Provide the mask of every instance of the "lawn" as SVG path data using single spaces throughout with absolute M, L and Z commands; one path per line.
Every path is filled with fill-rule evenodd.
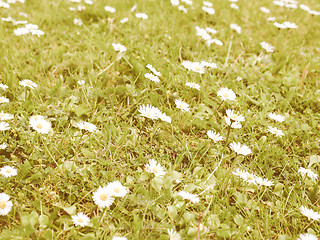
M 244 239 L 313 240 L 320 236 L 319 172 L 320 168 L 320 2 L 316 0 L 293 1 L 217 0 L 206 1 L 192 0 L 0 0 L 0 220 L 0 239 L 106 239 L 115 240 Z

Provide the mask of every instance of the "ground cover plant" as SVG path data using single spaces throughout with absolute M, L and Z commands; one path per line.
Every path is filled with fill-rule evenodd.
M 226 0 L 199 1 L 193 0 L 92 0 L 6 0 L 0 0 L 0 121 L 1 140 L 0 145 L 0 239 L 278 239 L 316 239 L 320 234 L 319 174 L 320 160 L 320 86 L 320 3 L 316 0 L 282 1 Z

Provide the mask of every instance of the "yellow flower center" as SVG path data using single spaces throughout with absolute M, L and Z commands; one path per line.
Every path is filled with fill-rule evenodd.
M 32 85 L 32 82 L 30 80 L 26 80 L 25 83 L 27 85 Z
M 154 173 L 158 173 L 159 171 L 157 167 L 155 167 L 152 169 Z
M 40 123 L 39 122 L 36 126 L 38 127 L 36 128 L 42 129 L 43 127 L 44 126 Z
M 78 221 L 79 223 L 83 223 L 84 221 L 84 219 L 83 218 L 79 218 Z
M 106 193 L 102 193 L 100 196 L 100 200 L 105 201 L 108 199 L 108 195 Z
M 7 169 L 6 172 L 7 173 L 11 173 L 11 169 Z
M 6 205 L 6 202 L 4 201 L 0 201 L 0 209 L 5 209 Z
M 0 113 L 0 118 L 6 117 L 5 116 L 5 114 L 4 113 Z
M 248 174 L 247 177 L 248 180 L 254 180 L 254 176 L 252 174 Z
M 115 187 L 114 190 L 114 192 L 119 193 L 120 191 L 121 190 L 117 187 Z

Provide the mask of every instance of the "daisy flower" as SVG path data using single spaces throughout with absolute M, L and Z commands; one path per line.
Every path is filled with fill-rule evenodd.
M 145 169 L 147 172 L 155 174 L 156 177 L 163 177 L 163 174 L 164 176 L 166 172 L 165 172 L 163 167 L 153 159 L 150 159 L 148 163 L 146 164 L 145 165 Z
M 186 112 L 190 111 L 189 106 L 188 104 L 181 100 L 177 99 L 175 99 L 175 101 L 176 107 L 180 109 L 184 112 Z
M 150 119 L 158 119 L 160 114 L 161 114 L 161 111 L 157 108 L 150 105 L 143 105 L 141 106 L 140 106 L 138 110 L 140 114 L 140 116 L 149 118 Z
M 183 12 L 186 13 L 187 13 L 187 9 L 182 5 L 178 6 L 178 9 Z
M 284 135 L 283 131 L 278 129 L 275 127 L 268 126 L 267 132 L 268 131 L 277 136 L 280 137 L 284 136 Z
M 270 10 L 268 8 L 264 7 L 260 7 L 260 10 L 265 13 L 268 14 L 270 13 Z
M 73 23 L 76 25 L 81 26 L 83 23 L 81 19 L 75 18 L 74 17 Z
M 4 84 L 0 84 L 0 88 L 4 90 L 8 89 L 8 86 Z
M 128 240 L 126 239 L 128 238 L 119 236 L 115 236 L 111 239 L 114 240 Z
M 188 192 L 184 191 L 179 191 L 178 193 L 179 197 L 180 195 L 183 199 L 191 201 L 193 203 L 199 203 L 200 200 L 197 194 L 192 194 Z
M 218 31 L 210 27 L 206 27 L 205 30 L 210 33 L 212 34 L 216 34 Z
M 96 131 L 97 127 L 93 124 L 88 122 L 83 121 L 85 122 L 80 122 L 75 124 L 75 126 L 79 128 L 81 131 L 82 129 L 87 131 L 92 132 Z
M 234 113 L 233 110 L 227 109 L 226 111 L 227 117 L 234 121 L 238 122 L 245 121 L 245 119 L 243 115 Z
M 183 2 L 188 5 L 192 5 L 193 4 L 192 0 L 181 0 L 181 2 Z
M 96 205 L 101 208 L 109 207 L 113 204 L 114 200 L 114 197 L 113 197 L 111 192 L 109 191 L 111 190 L 106 187 L 102 187 L 98 186 L 100 187 L 93 193 L 93 200 Z
M 256 179 L 256 183 L 261 186 L 270 186 L 274 185 L 272 181 L 271 181 L 266 178 L 264 179 L 260 177 L 257 177 Z
M 297 237 L 297 240 L 318 240 L 317 236 L 314 235 L 309 233 L 304 233 L 306 234 L 300 234 L 298 239 Z
M 268 116 L 269 118 L 279 122 L 283 122 L 285 119 L 285 117 L 284 116 L 273 113 L 269 113 Z
M 117 51 L 121 53 L 126 51 L 127 49 L 125 46 L 119 43 L 112 43 L 112 45 L 115 51 Z
M 9 102 L 9 99 L 5 97 L 0 97 L 0 103 L 5 103 Z
M 148 15 L 144 13 L 136 13 L 135 15 L 137 18 L 144 19 L 144 20 L 148 19 Z
M 200 26 L 197 26 L 195 27 L 196 31 L 196 35 L 199 36 L 204 40 L 210 40 L 211 38 L 212 37 L 208 34 L 207 30 L 204 29 L 199 27 Z
M 260 43 L 261 47 L 266 50 L 266 52 L 270 53 L 274 52 L 274 47 L 268 43 L 264 41 Z
M 123 24 L 127 22 L 128 22 L 129 19 L 128 18 L 124 18 L 120 20 L 120 23 Z
M 207 131 L 207 133 L 208 137 L 214 141 L 216 144 L 216 142 L 224 140 L 223 139 L 223 137 L 218 133 L 214 132 L 211 130 Z
M 24 79 L 24 80 L 19 81 L 19 85 L 26 87 L 28 87 L 32 89 L 37 88 L 38 85 L 32 81 L 28 79 Z
M 300 167 L 298 171 L 303 176 L 307 175 L 309 177 L 313 180 L 317 180 L 318 179 L 318 175 L 311 170 L 312 169 L 308 169 L 301 167 Z
M 170 0 L 170 1 L 173 7 L 174 6 L 178 6 L 180 4 L 179 0 Z
M 154 82 L 159 83 L 160 81 L 160 79 L 155 75 L 151 73 L 148 73 L 144 74 L 145 77 L 150 80 Z
M 210 63 L 205 61 L 201 61 L 200 63 L 202 66 L 216 69 L 217 68 L 217 64 L 215 63 Z
M 239 143 L 233 142 L 229 144 L 230 148 L 238 154 L 246 156 L 247 155 L 252 153 L 250 149 L 250 148 L 245 145 L 242 145 L 238 142 Z
M 213 7 L 213 4 L 212 3 L 208 1 L 204 1 L 203 4 L 204 6 L 209 7 Z
M 230 7 L 234 9 L 237 9 L 238 11 L 239 7 L 237 4 L 233 3 L 231 3 Z
M 18 175 L 17 174 L 17 169 L 16 169 L 13 167 L 7 166 L 5 166 L 0 169 L 0 174 L 4 176 L 6 178 L 10 177 Z
M 240 122 L 236 121 L 232 121 L 232 124 L 230 118 L 225 116 L 225 120 L 227 125 L 231 127 L 231 128 L 238 129 L 242 128 L 242 124 Z
M 119 181 L 115 181 L 110 183 L 106 186 L 106 187 L 110 193 L 113 197 L 124 197 L 127 193 L 128 192 L 127 188 L 122 185 Z
M 5 121 L 5 120 L 9 120 L 14 118 L 14 116 L 8 113 L 4 113 L 2 110 L 0 113 L 0 120 Z
M 85 84 L 85 80 L 80 80 L 76 82 L 79 83 L 77 84 L 81 86 Z
M 9 201 L 10 197 L 10 196 L 5 193 L 0 193 L 0 215 L 7 215 L 10 211 L 13 205 L 11 201 Z
M 221 99 L 221 100 L 225 101 L 227 100 L 234 101 L 236 98 L 236 94 L 233 92 L 234 91 L 228 88 L 222 88 L 218 90 L 217 94 Z
M 3 150 L 7 148 L 7 144 L 6 143 L 2 143 L 1 145 L 0 143 L 0 149 Z
M 29 122 L 30 127 L 31 127 L 36 131 L 39 133 L 44 134 L 48 134 L 51 129 L 51 123 L 48 121 L 42 116 L 37 115 L 35 116 L 30 117 Z
M 172 122 L 172 121 L 171 117 L 168 116 L 164 113 L 160 113 L 159 116 L 159 118 L 163 121 L 170 123 Z
M 214 15 L 215 14 L 215 10 L 213 8 L 204 6 L 203 5 L 202 10 L 210 15 Z
M 217 44 L 215 45 L 223 46 L 223 42 L 217 39 L 211 39 L 206 41 L 206 45 L 209 46 L 213 43 Z
M 192 82 L 187 82 L 185 85 L 191 88 L 193 88 L 199 90 L 200 90 L 200 85 L 196 83 Z
M 5 131 L 10 129 L 10 127 L 8 123 L 4 122 L 0 122 L 0 131 Z
M 104 9 L 106 11 L 112 13 L 116 12 L 116 9 L 110 6 L 105 6 Z
M 272 22 L 273 22 L 277 19 L 274 17 L 269 17 L 265 20 Z
M 247 172 L 243 172 L 245 173 L 239 176 L 242 178 L 242 179 L 250 184 L 255 184 L 256 186 L 257 182 L 257 177 L 253 174 Z
M 147 64 L 146 67 L 154 74 L 159 77 L 161 76 L 161 73 L 156 70 L 151 64 Z
M 90 221 L 90 218 L 86 215 L 81 212 L 80 212 L 76 215 L 74 215 L 72 216 L 72 220 L 75 226 L 77 226 L 84 227 L 88 225 Z
M 170 239 L 168 240 L 181 240 L 181 238 L 180 234 L 175 231 L 172 229 L 167 229 L 167 231 L 169 235 Z
M 320 215 L 319 213 L 312 210 L 313 209 L 308 209 L 307 207 L 303 206 L 301 206 L 300 209 L 301 213 L 308 218 L 309 221 L 311 219 L 317 221 L 320 219 Z
M 241 32 L 241 27 L 236 24 L 230 24 L 230 28 L 233 30 L 234 30 L 238 33 L 240 34 Z

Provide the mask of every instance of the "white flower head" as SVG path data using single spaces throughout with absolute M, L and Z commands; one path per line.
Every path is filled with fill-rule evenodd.
M 110 193 L 113 197 L 124 197 L 127 193 L 128 191 L 126 187 L 122 185 L 119 181 L 113 181 L 115 182 L 110 182 L 106 187 Z
M 187 112 L 190 111 L 189 106 L 189 104 L 188 104 L 183 101 L 179 99 L 175 99 L 175 103 L 177 108 L 181 109 L 183 112 Z
M 180 234 L 175 231 L 172 229 L 167 229 L 167 231 L 169 235 L 170 239 L 168 240 L 181 240 L 181 238 Z
M 230 7 L 237 10 L 239 9 L 239 6 L 237 4 L 233 3 L 231 3 Z
M 264 7 L 260 7 L 260 10 L 265 13 L 268 14 L 270 13 L 270 10 L 268 8 Z
M 110 6 L 106 6 L 105 5 L 104 10 L 110 13 L 112 13 L 116 12 L 116 9 Z
M 227 125 L 230 126 L 231 124 L 231 128 L 238 129 L 242 128 L 242 124 L 240 122 L 236 121 L 231 121 L 229 117 L 225 116 L 225 120 Z
M 234 30 L 238 33 L 240 34 L 242 29 L 241 28 L 239 25 L 235 24 L 230 24 L 230 28 L 233 30 Z
M 109 207 L 113 204 L 114 200 L 114 197 L 113 197 L 111 192 L 109 191 L 111 190 L 106 187 L 102 187 L 98 186 L 100 187 L 93 193 L 93 200 L 96 205 L 101 208 Z
M 285 117 L 284 116 L 273 113 L 269 113 L 268 116 L 269 118 L 279 122 L 283 122 L 285 119 Z
M 209 46 L 213 43 L 214 43 L 219 46 L 223 46 L 223 42 L 218 39 L 211 39 L 206 41 L 206 45 Z
M 187 82 L 185 85 L 191 88 L 193 88 L 199 90 L 200 90 L 200 85 L 196 83 L 192 82 Z
M 266 50 L 266 52 L 270 53 L 274 52 L 274 47 L 268 43 L 264 41 L 260 43 L 261 47 Z
M 264 179 L 260 177 L 257 177 L 256 179 L 256 183 L 261 186 L 270 186 L 274 185 L 272 181 L 267 179 L 267 178 Z
M 210 33 L 212 34 L 216 34 L 218 31 L 213 28 L 209 27 L 206 27 L 205 30 Z
M 222 88 L 218 90 L 217 94 L 221 99 L 221 100 L 225 101 L 227 100 L 234 101 L 236 98 L 236 94 L 233 92 L 234 91 L 228 88 Z
M 223 138 L 220 134 L 215 132 L 211 130 L 207 131 L 207 133 L 208 137 L 214 141 L 215 143 L 219 141 L 222 141 L 223 139 Z
M 5 97 L 2 97 L 1 95 L 0 99 L 0 103 L 8 103 L 9 101 L 9 99 Z
M 229 109 L 226 110 L 227 117 L 234 121 L 239 122 L 245 121 L 245 119 L 243 115 L 242 114 L 234 113 L 234 111 Z
M 161 73 L 156 70 L 151 64 L 147 64 L 146 67 L 154 74 L 159 77 L 161 76 Z
M 29 122 L 30 127 L 31 127 L 36 131 L 39 133 L 44 134 L 48 134 L 50 132 L 51 128 L 51 124 L 50 122 L 46 120 L 44 116 L 35 115 L 35 116 L 30 117 Z
M 76 25 L 81 26 L 83 23 L 81 19 L 75 18 L 74 17 L 73 23 Z
M 17 174 L 17 169 L 16 169 L 13 167 L 7 166 L 5 166 L 0 169 L 0 174 L 6 178 L 10 177 L 18 175 Z
M 0 84 L 0 88 L 3 90 L 5 90 L 9 88 L 8 86 L 4 84 Z
M 203 4 L 204 6 L 209 7 L 213 7 L 213 4 L 212 3 L 208 1 L 204 1 Z
M 172 122 L 172 121 L 171 117 L 166 115 L 166 114 L 161 112 L 159 116 L 159 118 L 163 121 L 170 123 Z
M 122 24 L 126 23 L 126 21 L 127 23 L 129 19 L 127 17 L 120 20 L 121 25 Z
M 147 172 L 155 174 L 156 177 L 163 177 L 163 174 L 164 176 L 166 172 L 165 172 L 163 167 L 153 159 L 150 159 L 148 163 L 146 164 L 145 165 L 145 169 Z
M 183 2 L 188 5 L 192 5 L 193 4 L 192 0 L 181 0 L 181 2 Z
M 160 114 L 161 116 L 161 111 L 157 108 L 150 105 L 143 105 L 141 106 L 140 106 L 138 110 L 141 116 L 146 117 L 150 119 L 158 119 L 159 117 Z
M 145 76 L 145 77 L 150 80 L 154 82 L 159 83 L 160 81 L 159 77 L 151 73 L 147 73 L 143 75 Z
M 76 82 L 79 83 L 77 84 L 81 86 L 85 84 L 85 80 L 80 80 Z
M 10 196 L 5 193 L 0 193 L 0 215 L 7 215 L 10 211 L 13 205 L 11 201 L 10 200 L 9 202 Z
M 187 13 L 187 7 L 186 9 L 183 5 L 179 5 L 181 6 L 178 6 L 178 9 L 183 12 L 186 13 Z
M 74 125 L 79 128 L 81 130 L 85 130 L 91 132 L 92 132 L 96 131 L 97 127 L 93 124 L 88 122 L 82 121 L 84 122 L 79 122 Z
M 114 240 L 128 240 L 126 239 L 128 238 L 119 236 L 115 236 L 111 239 Z
M 308 209 L 307 207 L 303 206 L 301 206 L 300 209 L 301 213 L 308 218 L 309 221 L 311 219 L 317 221 L 320 219 L 320 215 L 319 213 L 312 210 L 313 209 Z
M 72 220 L 75 226 L 77 226 L 84 227 L 88 225 L 90 221 L 90 218 L 86 215 L 81 212 L 80 212 L 77 214 L 72 216 Z
M 318 178 L 318 174 L 314 173 L 311 169 L 307 169 L 302 167 L 300 167 L 298 171 L 300 173 L 301 173 L 302 176 L 305 176 L 306 175 L 313 180 L 317 180 Z
M 210 34 L 208 34 L 207 30 L 199 27 L 199 26 L 194 27 L 196 28 L 196 35 L 199 36 L 204 40 L 210 40 L 211 38 Z
M 179 197 L 180 195 L 183 199 L 191 201 L 193 203 L 199 203 L 200 200 L 197 194 L 192 194 L 188 192 L 184 191 L 179 191 L 178 193 Z
M 215 14 L 215 10 L 211 7 L 204 6 L 203 5 L 202 10 L 210 15 L 214 15 Z
M 1 145 L 0 143 L 0 149 L 3 150 L 7 148 L 7 144 L 6 143 L 2 143 Z
M 245 145 L 242 145 L 238 142 L 239 143 L 233 142 L 229 144 L 230 148 L 238 154 L 246 156 L 247 155 L 252 153 L 249 147 Z
M 116 51 L 121 53 L 126 51 L 127 49 L 125 46 L 119 43 L 112 43 L 112 45 L 115 51 Z
M 317 236 L 314 235 L 309 233 L 304 233 L 306 234 L 300 234 L 298 239 L 297 237 L 297 240 L 318 240 Z
M 285 136 L 284 135 L 284 134 L 282 130 L 278 129 L 275 127 L 268 126 L 267 132 L 268 131 L 273 134 L 279 137 Z
M 0 131 L 5 131 L 10 129 L 11 128 L 8 123 L 4 122 L 0 122 Z
M 148 19 L 148 15 L 144 13 L 136 13 L 135 15 L 137 18 L 144 19 L 144 20 Z
M 170 0 L 170 1 L 173 7 L 174 6 L 178 6 L 180 4 L 179 0 Z
M 26 87 L 28 87 L 32 89 L 37 88 L 38 85 L 31 80 L 27 79 L 26 79 L 19 81 L 19 85 Z

